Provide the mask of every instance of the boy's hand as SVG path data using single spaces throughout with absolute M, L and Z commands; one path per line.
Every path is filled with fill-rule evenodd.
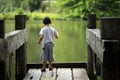
M 39 44 L 40 44 L 40 41 L 36 42 Z
M 43 39 L 43 35 L 41 35 L 37 43 L 38 43 L 39 45 L 42 40 Z

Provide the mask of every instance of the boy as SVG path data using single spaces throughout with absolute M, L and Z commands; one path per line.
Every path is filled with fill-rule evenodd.
M 39 33 L 40 37 L 38 41 L 38 45 L 41 41 L 42 43 L 42 52 L 41 59 L 43 64 L 42 67 L 41 71 L 44 72 L 46 71 L 45 67 L 46 69 L 46 63 L 48 60 L 49 64 L 49 70 L 52 70 L 53 69 L 52 65 L 52 61 L 54 61 L 53 51 L 54 43 L 54 38 L 56 38 L 57 40 L 58 36 L 58 32 L 52 27 L 51 26 L 51 21 L 49 17 L 45 17 L 43 20 L 43 24 L 45 25 L 41 30 Z

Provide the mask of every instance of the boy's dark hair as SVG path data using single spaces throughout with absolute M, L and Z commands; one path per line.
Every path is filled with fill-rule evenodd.
M 46 26 L 46 24 L 51 24 L 51 19 L 49 17 L 45 17 L 43 20 L 43 22 Z

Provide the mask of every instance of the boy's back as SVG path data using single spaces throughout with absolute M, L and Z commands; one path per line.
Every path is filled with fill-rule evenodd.
M 48 42 L 52 42 L 54 45 L 54 39 L 55 35 L 58 35 L 57 31 L 53 28 L 50 26 L 44 26 L 46 27 L 42 28 L 39 34 L 42 35 L 43 35 L 44 39 L 43 37 L 42 43 L 44 47 L 44 44 Z

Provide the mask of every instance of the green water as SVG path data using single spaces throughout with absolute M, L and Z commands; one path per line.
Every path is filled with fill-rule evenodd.
M 59 38 L 55 40 L 55 44 L 54 51 L 55 62 L 78 62 L 85 61 L 87 60 L 86 43 L 86 36 L 85 32 L 86 26 L 86 22 L 82 21 L 78 20 L 80 21 L 68 21 L 56 20 L 58 21 L 54 20 L 56 21 L 52 21 L 52 26 L 58 30 L 59 32 Z M 41 21 L 29 21 L 27 22 L 28 38 L 28 49 L 27 53 L 28 52 L 27 56 L 28 60 L 28 63 L 38 63 L 40 62 L 41 48 L 41 43 L 39 46 L 37 43 L 39 36 L 38 34 L 40 30 L 44 25 L 42 25 Z
M 86 26 L 86 21 L 79 20 L 73 21 L 57 20 L 53 20 L 52 22 L 52 26 L 58 30 L 59 32 L 59 38 L 55 40 L 55 44 L 54 51 L 55 62 L 78 62 L 87 61 L 87 57 L 86 42 L 86 32 L 85 34 Z M 41 44 L 39 45 L 38 46 L 37 42 L 39 38 L 39 34 L 38 36 L 40 29 L 45 25 L 43 25 L 41 20 L 39 21 L 27 21 L 26 24 L 28 34 L 27 51 L 27 62 L 30 63 L 40 63 L 41 48 Z M 7 33 L 14 30 L 15 24 L 15 22 L 13 21 L 6 21 L 6 25 L 5 23 L 6 29 L 6 33 Z

